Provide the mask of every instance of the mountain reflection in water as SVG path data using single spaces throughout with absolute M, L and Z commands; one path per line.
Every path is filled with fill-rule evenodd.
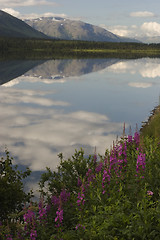
M 159 94 L 160 59 L 147 59 L 126 60 L 112 59 L 84 59 L 37 61 L 24 61 L 16 63 L 7 61 L 7 63 L 0 62 L 1 69 L 0 74 L 1 85 L 0 88 L 0 119 L 1 123 L 0 127 L 1 149 L 3 151 L 6 144 L 17 164 L 29 166 L 33 172 L 43 171 L 47 166 L 54 170 L 58 164 L 59 160 L 57 156 L 60 152 L 64 153 L 64 156 L 69 157 L 74 153 L 74 149 L 84 148 L 86 154 L 93 154 L 96 147 L 98 153 L 104 154 L 105 150 L 110 146 L 117 135 L 121 135 L 124 121 L 127 127 L 131 126 L 134 132 L 136 123 L 140 126 L 142 121 L 146 119 L 151 109 L 155 107 L 157 103 Z
M 41 60 L 7 60 L 5 61 L 0 61 L 0 85 L 4 84 L 11 80 L 20 76 L 31 69 L 38 65 L 43 63 L 45 61 Z

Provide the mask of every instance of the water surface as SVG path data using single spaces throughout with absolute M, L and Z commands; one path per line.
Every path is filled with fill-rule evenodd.
M 95 146 L 98 153 L 104 154 L 105 150 L 110 146 L 117 135 L 122 135 L 124 121 L 128 129 L 130 125 L 134 132 L 136 125 L 141 126 L 141 122 L 146 120 L 150 112 L 158 103 L 160 91 L 160 59 L 155 59 L 145 58 L 133 60 L 105 59 L 54 60 L 44 61 L 15 61 L 1 62 L 0 81 L 1 84 L 0 89 L 0 129 L 1 149 L 3 152 L 5 144 L 14 158 L 16 164 L 29 166 L 32 171 L 37 174 L 47 166 L 55 169 L 59 161 L 57 155 L 61 152 L 68 158 L 74 153 L 74 149 L 84 148 L 86 154 L 94 154 Z

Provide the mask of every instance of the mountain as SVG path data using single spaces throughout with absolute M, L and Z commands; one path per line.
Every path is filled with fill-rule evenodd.
M 147 37 L 146 35 L 146 37 L 142 37 L 138 39 L 144 43 L 160 43 L 160 36 Z
M 23 21 L 1 10 L 0 11 L 0 36 L 7 37 L 12 37 L 29 38 L 49 38 L 45 34 L 38 31 L 34 29 L 27 24 Z
M 16 79 L 22 75 L 28 79 L 32 79 L 33 82 L 37 77 L 38 81 L 50 83 L 54 82 L 63 81 L 67 78 L 74 77 L 74 81 L 80 76 L 94 72 L 100 71 L 120 61 L 117 59 L 65 59 L 61 60 L 57 59 L 58 60 L 12 60 L 0 61 L 0 85 L 7 84 L 11 86 L 20 81 L 24 81 L 21 79 Z M 7 82 L 12 81 L 9 83 Z
M 4 61 L 0 61 L 0 85 L 2 85 L 12 80 L 13 79 L 17 78 L 22 75 L 24 74 L 31 69 L 32 69 L 38 65 L 43 63 L 46 61 L 42 60 L 6 60 Z
M 32 69 L 25 74 L 25 76 L 35 76 L 39 79 L 44 80 L 42 79 L 47 79 L 51 81 L 54 80 L 61 80 L 68 77 L 76 77 L 94 72 L 100 71 L 120 61 L 118 60 L 120 59 L 65 59 L 61 60 L 57 59 L 55 60 L 49 60 L 43 63 Z
M 26 23 L 35 29 L 42 32 L 47 35 L 54 38 L 70 40 L 79 40 L 96 41 L 100 41 L 119 42 L 140 42 L 134 39 L 123 38 L 112 33 L 103 28 L 93 25 L 81 21 L 77 21 L 58 17 L 52 18 L 54 17 L 41 17 L 43 18 L 39 18 L 30 20 L 25 20 Z

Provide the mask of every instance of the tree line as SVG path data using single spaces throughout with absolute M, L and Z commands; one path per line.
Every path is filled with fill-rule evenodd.
M 1 58 L 4 57 L 9 57 L 32 58 L 56 58 L 61 57 L 59 58 L 72 57 L 111 57 L 128 58 L 132 58 L 148 56 L 153 56 L 160 57 L 160 44 L 150 44 L 130 42 L 99 42 L 91 41 L 71 40 L 67 40 L 51 39 L 47 40 L 41 39 L 32 39 L 10 38 L 6 38 L 0 37 L 0 54 Z

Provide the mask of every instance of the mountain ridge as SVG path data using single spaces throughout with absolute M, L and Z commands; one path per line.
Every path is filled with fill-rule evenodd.
M 1 10 L 0 11 L 0 37 L 29 38 L 50 39 L 71 40 L 94 41 L 99 42 L 97 41 L 106 42 L 140 42 L 139 40 L 121 37 L 101 27 L 97 26 L 87 23 L 81 21 L 58 17 L 43 17 L 30 20 L 22 20 L 11 15 Z
M 24 20 L 26 23 L 35 29 L 42 32 L 47 35 L 53 38 L 59 39 L 70 40 L 77 40 L 94 41 L 98 41 L 119 42 L 140 42 L 139 40 L 121 37 L 103 28 L 87 23 L 81 21 L 58 17 L 40 17 L 42 18 L 38 18 L 30 20 Z
M 40 38 L 45 39 L 49 37 L 45 35 L 45 34 L 38 31 L 34 29 L 23 21 L 1 10 L 0 11 L 0 36 L 3 37 L 10 37 L 27 38 Z

